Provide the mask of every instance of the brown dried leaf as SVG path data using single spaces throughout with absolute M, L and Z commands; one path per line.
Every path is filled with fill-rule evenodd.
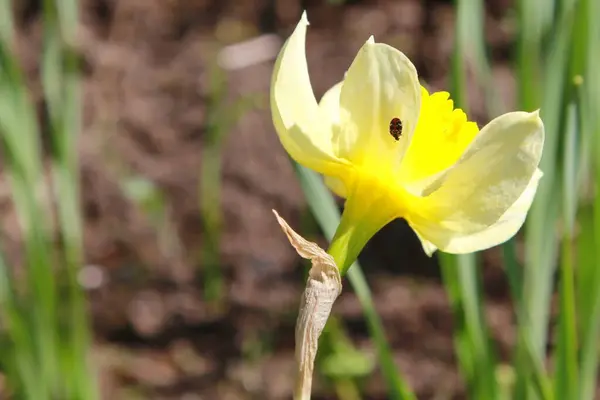
M 308 241 L 292 230 L 286 222 L 273 210 L 278 221 L 293 247 L 297 250 L 299 255 L 312 261 L 312 266 L 309 272 L 305 290 L 301 298 L 295 333 L 296 348 L 295 355 L 298 368 L 298 373 L 294 395 L 294 399 L 310 399 L 313 369 L 318 346 L 318 340 L 330 314 L 334 302 L 341 292 L 342 288 L 340 274 L 333 258 L 317 245 Z

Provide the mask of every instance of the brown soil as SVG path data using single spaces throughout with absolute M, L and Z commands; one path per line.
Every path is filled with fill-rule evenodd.
M 79 44 L 86 62 L 85 99 L 85 127 L 80 145 L 87 263 L 105 276 L 98 288 L 89 290 L 96 342 L 95 351 L 104 399 L 289 399 L 293 375 L 293 328 L 302 283 L 302 263 L 287 242 L 270 210 L 275 207 L 291 224 L 322 244 L 291 166 L 273 130 L 268 109 L 259 106 L 245 113 L 224 138 L 222 180 L 223 233 L 220 244 L 220 266 L 225 277 L 224 298 L 219 307 L 203 299 L 204 266 L 198 255 L 204 239 L 198 204 L 198 181 L 211 115 L 211 68 L 221 47 L 267 33 L 287 36 L 306 7 L 311 24 L 306 48 L 316 97 L 341 78 L 359 47 L 370 35 L 403 50 L 415 63 L 421 75 L 434 90 L 446 88 L 453 34 L 453 9 L 451 1 L 386 0 L 348 1 L 343 5 L 327 5 L 324 1 L 266 0 L 82 0 L 82 23 Z M 402 221 L 396 221 L 375 236 L 361 258 L 398 364 L 421 399 L 457 399 L 465 396 L 453 353 L 451 315 L 435 259 L 425 257 L 415 237 Z M 503 358 L 512 342 L 512 318 L 504 277 L 497 267 L 497 251 L 484 253 L 488 319 Z M 507 101 L 512 99 L 513 78 L 507 64 L 512 36 L 507 0 L 487 1 L 488 40 L 498 86 Z M 226 101 L 233 102 L 241 96 L 259 94 L 267 98 L 272 60 L 227 72 Z M 21 54 L 29 75 L 34 83 L 41 37 L 39 1 L 20 2 Z M 335 309 L 350 333 L 353 343 L 369 354 L 375 354 L 358 303 L 347 281 Z M 146 211 L 123 191 L 124 178 L 145 178 L 163 192 L 167 225 L 155 223 Z M 364 399 L 386 399 L 385 385 L 377 369 L 364 380 Z M 325 379 L 318 379 L 314 399 L 334 399 L 336 395 Z M 480 121 L 486 120 L 479 91 L 471 90 L 472 114 Z M 8 214 L 3 226 L 16 223 Z M 18 237 L 9 237 L 7 243 L 18 243 Z

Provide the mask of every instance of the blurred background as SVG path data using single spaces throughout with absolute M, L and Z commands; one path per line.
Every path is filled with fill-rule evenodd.
M 577 35 L 571 19 L 566 29 L 552 21 L 588 16 L 574 5 L 594 2 L 395 0 L 115 0 L 15 1 L 10 19 L 11 0 L 4 0 L 0 14 L 0 97 L 0 130 L 4 130 L 0 200 L 3 259 L 0 280 L 3 338 L 1 344 L 0 399 L 290 399 L 294 376 L 294 326 L 307 265 L 291 248 L 270 210 L 276 209 L 299 233 L 325 247 L 327 242 L 309 207 L 294 167 L 281 146 L 272 125 L 268 104 L 270 77 L 278 51 L 306 8 L 310 22 L 306 53 L 316 98 L 341 79 L 357 52 L 370 35 L 403 51 L 415 64 L 423 82 L 432 91 L 447 90 L 480 126 L 503 111 L 546 109 L 556 122 L 544 120 L 554 141 L 548 166 L 576 165 L 575 172 L 547 174 L 549 182 L 568 182 L 560 188 L 550 185 L 541 195 L 551 205 L 536 214 L 541 227 L 528 237 L 539 250 L 529 250 L 521 234 L 507 246 L 486 251 L 477 256 L 480 303 L 497 363 L 494 374 L 500 384 L 513 385 L 515 370 L 509 366 L 519 337 L 506 262 L 548 265 L 543 279 L 548 289 L 538 302 L 555 322 L 559 304 L 549 308 L 559 236 L 584 229 L 573 219 L 579 203 L 585 221 L 592 221 L 593 190 L 589 186 L 591 140 L 574 139 L 575 162 L 563 155 L 568 112 L 573 77 L 583 75 L 588 57 L 573 67 L 567 44 L 579 48 L 572 36 L 553 47 L 555 30 Z M 413 232 L 399 219 L 380 231 L 361 254 L 360 261 L 399 370 L 419 399 L 476 399 L 456 355 L 453 317 L 459 312 L 448 294 L 438 256 L 427 258 Z M 333 308 L 335 317 L 320 348 L 313 399 L 392 399 L 378 365 L 374 343 L 353 288 L 344 280 L 344 291 Z M 553 348 L 555 340 L 542 329 L 539 354 Z M 592 233 L 586 238 L 587 264 L 596 265 Z M 65 389 L 58 382 L 80 379 L 81 385 Z M 591 400 L 596 389 L 594 368 L 591 373 Z M 86 358 L 95 381 L 87 379 Z M 558 93 L 544 83 L 557 81 Z

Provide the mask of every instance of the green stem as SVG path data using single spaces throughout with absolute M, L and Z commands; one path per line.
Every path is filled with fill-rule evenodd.
M 343 213 L 340 223 L 331 242 L 328 252 L 334 259 L 339 269 L 342 276 L 346 274 L 351 265 L 356 261 L 361 251 L 377 230 L 372 229 L 368 229 L 368 227 L 359 225 L 354 221 L 349 222 L 349 218 L 344 217 L 348 214 Z
M 369 180 L 359 180 L 353 190 L 356 195 L 348 195 L 340 221 L 330 245 L 328 252 L 334 259 L 342 277 L 346 274 L 351 265 L 357 260 L 358 256 L 368 242 L 379 230 L 397 217 L 397 209 L 388 207 L 391 201 L 383 196 L 375 196 L 366 203 L 363 197 L 355 193 L 370 191 L 374 188 Z

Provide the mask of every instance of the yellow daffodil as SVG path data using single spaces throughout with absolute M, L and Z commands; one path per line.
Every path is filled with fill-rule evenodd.
M 387 223 L 396 218 L 404 218 L 415 231 L 429 256 L 437 249 L 451 253 L 465 253 L 477 251 L 502 243 L 514 235 L 522 225 L 536 191 L 541 172 L 538 168 L 544 140 L 544 126 L 537 113 L 511 112 L 496 118 L 480 130 L 474 122 L 469 122 L 464 112 L 454 108 L 447 92 L 429 93 L 420 85 L 415 67 L 403 53 L 385 44 L 376 43 L 372 37 L 362 46 L 342 81 L 331 88 L 318 104 L 311 89 L 305 53 L 305 39 L 308 23 L 305 13 L 278 56 L 271 83 L 271 107 L 274 124 L 284 148 L 299 163 L 324 175 L 326 184 L 337 194 L 346 199 L 342 220 L 329 250 L 342 272 L 347 269 L 370 238 Z

